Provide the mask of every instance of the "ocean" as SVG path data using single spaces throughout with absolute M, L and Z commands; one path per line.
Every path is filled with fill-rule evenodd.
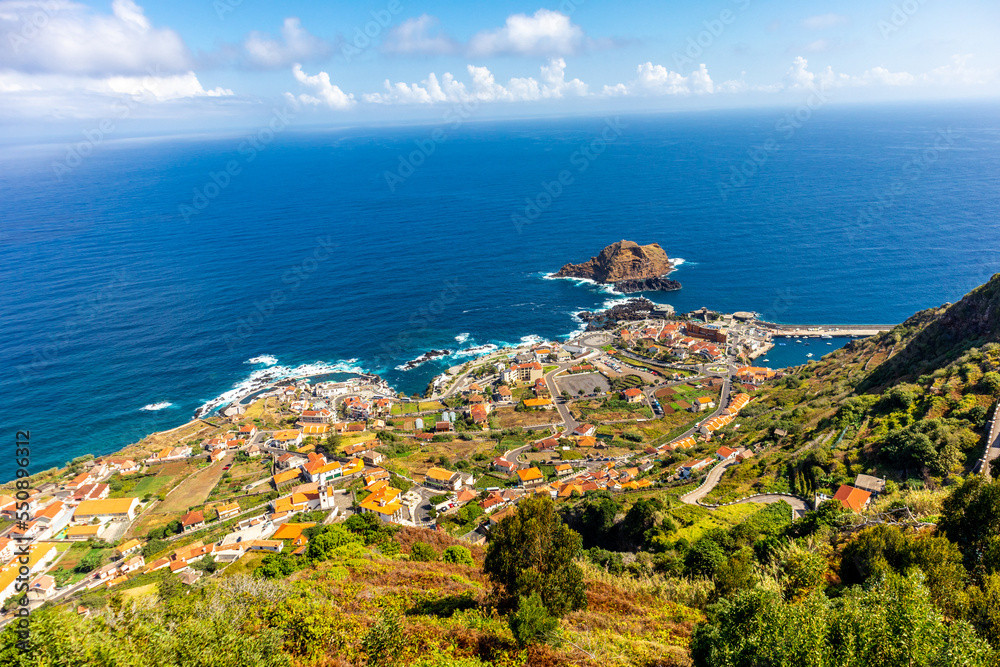
M 31 430 L 33 472 L 61 464 L 76 455 L 109 453 L 152 432 L 183 424 L 199 407 L 216 405 L 254 373 L 375 371 L 406 393 L 421 392 L 436 374 L 485 350 L 539 338 L 565 337 L 581 327 L 573 313 L 601 308 L 623 297 L 586 282 L 546 278 L 564 263 L 584 261 L 613 241 L 657 242 L 681 264 L 671 276 L 684 284 L 681 291 L 645 295 L 678 309 L 754 310 L 769 320 L 801 324 L 898 323 L 917 310 L 956 300 L 999 268 L 1000 116 L 997 105 L 827 107 L 800 123 L 789 109 L 489 122 L 454 120 L 437 125 L 326 130 L 292 127 L 276 134 L 172 138 L 6 149 L 0 159 L 0 363 L 0 421 L 8 432 Z M 454 351 L 408 370 L 403 364 L 434 348 Z M 777 352 L 786 363 L 805 362 L 791 343 Z M 13 475 L 13 456 L 0 458 L 0 478 Z

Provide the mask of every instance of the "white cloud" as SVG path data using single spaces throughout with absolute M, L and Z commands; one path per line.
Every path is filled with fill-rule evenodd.
M 93 14 L 88 7 L 74 3 L 56 1 L 8 0 L 0 3 L 0 32 L 5 36 L 0 42 L 0 61 L 8 68 L 26 72 L 75 74 L 80 75 L 115 75 L 175 73 L 185 72 L 191 68 L 191 57 L 179 34 L 167 28 L 154 28 L 140 7 L 131 0 L 112 0 L 112 14 Z
M 30 74 L 11 70 L 0 70 L 0 116 L 11 118 L 30 118 L 35 120 L 103 118 L 110 115 L 118 117 L 123 108 L 135 110 L 133 115 L 154 114 L 162 118 L 161 104 L 170 102 L 175 110 L 170 113 L 189 113 L 206 110 L 205 104 L 233 96 L 233 91 L 219 87 L 206 90 L 194 72 L 161 76 L 130 76 L 92 77 L 59 74 L 39 73 Z M 183 101 L 191 103 L 184 112 L 177 110 L 177 103 Z
M 847 82 L 849 78 L 844 74 L 835 74 L 830 66 L 818 73 L 808 71 L 808 60 L 798 55 L 786 73 L 783 82 L 786 89 L 794 90 L 819 88 L 824 89 Z
M 118 76 L 108 78 L 104 82 L 112 92 L 136 96 L 150 94 L 158 100 L 162 101 L 196 97 L 224 97 L 233 95 L 233 91 L 219 87 L 208 90 L 204 89 L 196 74 L 192 71 L 182 74 L 158 77 Z
M 408 19 L 400 25 L 390 31 L 382 47 L 384 52 L 409 55 L 418 54 L 427 54 L 436 55 L 453 53 L 460 48 L 458 44 L 439 29 L 439 19 L 424 13 L 419 17 Z
M 802 27 L 807 29 L 818 30 L 844 25 L 851 23 L 851 18 L 847 16 L 833 13 L 818 15 L 808 17 L 802 20 Z
M 588 95 L 588 85 L 578 79 L 566 80 L 565 74 L 566 64 L 563 58 L 553 58 L 541 67 L 539 80 L 532 77 L 512 78 L 505 84 L 498 83 L 494 75 L 487 67 L 468 65 L 467 69 L 470 79 L 469 85 L 459 81 L 450 73 L 446 73 L 440 78 L 433 72 L 427 78 L 419 83 L 408 84 L 403 82 L 392 83 L 388 79 L 384 83 L 384 92 L 366 94 L 362 97 L 366 102 L 378 104 L 430 104 L 444 102 L 520 102 Z
M 567 55 L 577 52 L 584 46 L 585 38 L 583 30 L 577 25 L 573 24 L 567 15 L 546 9 L 540 9 L 530 17 L 525 14 L 515 14 L 508 17 L 504 27 L 495 30 L 479 32 L 468 43 L 468 53 L 473 56 L 487 56 L 504 54 L 527 55 Z
M 283 68 L 293 63 L 307 61 L 330 54 L 331 46 L 326 41 L 311 34 L 303 28 L 299 19 L 294 17 L 288 17 L 284 21 L 281 32 L 281 41 L 274 39 L 268 34 L 255 31 L 249 34 L 243 45 L 248 62 L 255 66 L 265 68 Z
M 916 81 L 916 77 L 906 72 L 898 72 L 894 73 L 883 67 L 876 67 L 866 71 L 861 75 L 852 79 L 852 83 L 859 85 L 879 85 L 894 86 L 911 85 Z
M 980 85 L 997 82 L 997 69 L 987 70 L 976 69 L 969 66 L 969 61 L 975 57 L 971 54 L 956 54 L 951 57 L 951 64 L 936 68 L 920 76 L 921 82 L 943 85 Z
M 637 78 L 628 84 L 619 83 L 614 86 L 605 86 L 602 94 L 612 96 L 635 95 L 675 95 L 708 94 L 715 92 L 715 86 L 709 74 L 705 64 L 701 64 L 698 69 L 686 76 L 649 61 L 637 67 Z
M 323 71 L 311 76 L 304 73 L 300 64 L 296 63 L 293 68 L 293 75 L 298 82 L 311 89 L 313 94 L 301 94 L 296 96 L 291 93 L 285 93 L 287 98 L 297 103 L 315 106 L 324 105 L 331 109 L 342 110 L 352 107 L 355 103 L 354 95 L 344 93 L 337 85 L 333 85 L 327 72 Z

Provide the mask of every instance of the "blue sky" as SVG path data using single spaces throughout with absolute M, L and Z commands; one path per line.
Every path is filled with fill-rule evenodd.
M 6 137 L 60 135 L 110 118 L 141 134 L 253 127 L 277 108 L 289 108 L 310 125 L 421 122 L 440 118 L 448 109 L 473 104 L 484 118 L 797 104 L 819 91 L 834 103 L 994 98 L 1000 93 L 1000 2 L 983 0 L 880 0 L 825 2 L 722 0 L 705 2 L 564 0 L 550 3 L 504 1 L 422 2 L 383 0 L 372 2 L 273 2 L 242 0 L 76 2 L 72 0 L 0 0 L 0 130 Z

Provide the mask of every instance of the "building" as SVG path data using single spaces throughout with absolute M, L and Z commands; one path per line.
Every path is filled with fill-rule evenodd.
M 696 471 L 712 464 L 714 459 L 706 459 L 697 460 L 691 461 L 684 464 L 679 468 L 679 473 L 682 478 L 687 479 Z
M 136 539 L 131 539 L 116 547 L 113 551 L 113 557 L 120 558 L 127 556 L 141 548 L 141 543 Z
M 832 499 L 839 501 L 844 508 L 854 512 L 859 513 L 865 509 L 870 501 L 872 495 L 867 491 L 848 485 L 841 485 Z
M 76 523 L 89 523 L 95 519 L 102 522 L 107 521 L 132 521 L 139 506 L 139 499 L 134 497 L 87 500 L 79 504 L 74 512 L 72 520 Z
M 715 325 L 709 324 L 700 324 L 693 322 L 687 322 L 685 325 L 685 331 L 688 336 L 712 341 L 724 345 L 727 341 L 727 335 L 726 331 Z
M 299 430 L 291 429 L 277 431 L 272 434 L 271 439 L 268 444 L 271 446 L 286 449 L 293 446 L 298 447 L 302 441 L 302 435 Z
M 373 492 L 360 504 L 360 511 L 364 513 L 374 513 L 384 522 L 400 522 L 403 518 L 403 505 L 400 498 L 402 490 L 389 486 L 385 486 Z
M 525 407 L 534 409 L 551 410 L 554 406 L 550 398 L 533 398 L 524 400 L 523 403 Z
M 715 402 L 711 397 L 703 396 L 694 399 L 690 408 L 692 412 L 701 412 L 707 409 L 715 408 Z
M 497 397 L 497 402 L 512 402 L 512 392 L 508 386 L 504 385 L 500 385 L 497 389 L 495 393 Z
M 519 465 L 502 457 L 499 457 L 494 459 L 491 465 L 493 470 L 509 474 L 518 469 Z
M 240 513 L 240 507 L 237 502 L 228 503 L 219 505 L 215 508 L 216 510 L 217 518 L 221 521 L 234 517 Z
M 450 491 L 456 491 L 460 489 L 462 485 L 461 475 L 459 473 L 450 471 L 440 468 L 435 467 L 429 469 L 425 475 L 424 485 L 433 488 Z
M 44 542 L 28 545 L 26 563 L 21 561 L 23 557 L 19 553 L 19 558 L 5 565 L 0 568 L 0 600 L 6 600 L 16 592 L 20 576 L 30 576 L 45 569 L 48 565 L 58 554 L 55 544 Z M 27 568 L 27 572 L 23 572 L 22 568 Z
M 716 457 L 720 460 L 729 460 L 735 458 L 739 452 L 736 450 L 725 446 L 721 446 L 716 452 Z
M 470 407 L 470 416 L 473 422 L 477 424 L 485 424 L 488 420 L 488 409 L 485 405 L 477 404 Z
M 573 469 L 572 465 L 568 463 L 560 464 L 555 466 L 555 471 L 559 477 L 564 476 L 572 473 Z
M 97 538 L 103 525 L 93 524 L 95 525 L 73 526 L 68 528 L 65 535 L 65 539 L 72 541 L 84 541 Z
M 577 426 L 573 431 L 573 435 L 580 436 L 593 436 L 596 432 L 596 426 L 592 424 L 588 424 L 584 423 Z
M 874 496 L 885 492 L 886 481 L 884 479 L 864 474 L 859 474 L 856 478 L 854 486 L 857 488 L 868 492 Z
M 641 401 L 643 396 L 641 390 L 633 387 L 633 388 L 626 389 L 623 393 L 625 400 L 630 403 L 636 403 Z
M 518 478 L 521 486 L 525 488 L 533 488 L 541 485 L 545 483 L 545 479 L 540 470 L 536 467 L 532 467 L 527 469 L 517 471 Z
M 193 511 L 184 515 L 181 519 L 182 531 L 187 532 L 199 529 L 205 525 L 205 519 L 202 511 Z
M 306 410 L 302 412 L 299 421 L 303 424 L 312 424 L 319 425 L 328 424 L 332 421 L 334 414 L 328 409 L 323 409 L 321 410 Z
M 501 373 L 501 380 L 506 383 L 527 382 L 534 382 L 543 377 L 543 368 L 539 362 L 535 361 L 525 363 L 516 363 Z

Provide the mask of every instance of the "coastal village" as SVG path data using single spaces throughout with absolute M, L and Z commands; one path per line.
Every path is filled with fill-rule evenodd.
M 584 333 L 567 342 L 548 341 L 495 351 L 437 376 L 424 396 L 400 396 L 377 377 L 364 375 L 335 383 L 318 378 L 288 379 L 169 432 L 154 434 L 112 456 L 75 458 L 66 468 L 34 475 L 28 490 L 10 483 L 0 490 L 0 601 L 26 591 L 35 606 L 80 595 L 79 613 L 87 614 L 87 594 L 138 589 L 169 575 L 187 586 L 225 571 L 252 571 L 270 554 L 303 555 L 311 527 L 365 514 L 378 522 L 435 529 L 471 544 L 484 544 L 492 528 L 524 498 L 535 493 L 566 501 L 592 492 L 637 493 L 665 487 L 691 489 L 680 500 L 697 505 L 726 469 L 756 456 L 755 447 L 726 447 L 727 434 L 739 428 L 740 416 L 763 383 L 780 378 L 782 373 L 753 363 L 780 333 L 747 313 L 724 315 L 703 310 L 678 316 L 668 307 L 657 307 L 609 327 Z M 854 485 L 843 485 L 832 498 L 860 513 L 885 482 L 862 474 Z M 789 502 L 797 513 L 822 500 L 774 494 L 735 502 Z M 26 553 L 29 575 L 21 568 Z

